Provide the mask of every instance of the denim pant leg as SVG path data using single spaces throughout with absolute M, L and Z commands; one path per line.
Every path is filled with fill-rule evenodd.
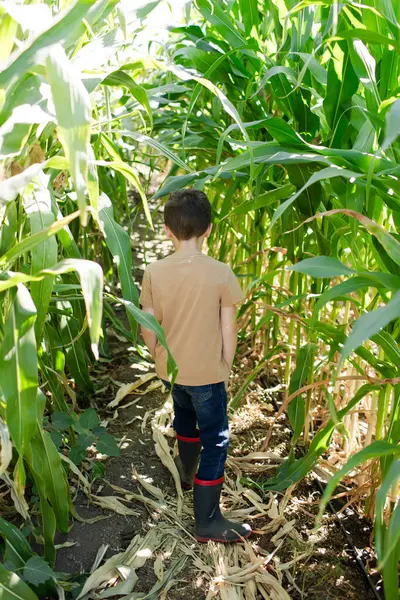
M 184 388 L 178 384 L 175 384 L 172 393 L 174 408 L 174 413 L 173 428 L 178 435 L 183 437 L 194 438 L 198 437 L 198 432 L 196 424 L 197 420 L 196 413 L 190 396 Z M 170 382 L 163 381 L 164 385 L 169 389 L 171 388 Z
M 204 386 L 185 386 L 192 399 L 193 405 L 196 411 L 198 424 L 200 432 L 200 439 L 202 447 L 199 469 L 197 475 L 199 479 L 207 481 L 215 481 L 223 476 L 229 442 L 229 427 L 227 413 L 227 397 L 225 385 L 223 382 Z

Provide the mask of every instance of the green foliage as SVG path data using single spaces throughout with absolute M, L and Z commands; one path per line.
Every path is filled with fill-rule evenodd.
M 6 570 L 0 574 L 5 597 L 15 592 L 15 597 L 37 597 L 27 587 L 23 579 L 35 587 L 47 583 L 55 558 L 54 537 L 57 530 L 65 534 L 69 530 L 71 501 L 66 470 L 61 461 L 60 450 L 63 445 L 75 463 L 80 464 L 93 444 L 101 455 L 118 456 L 120 451 L 114 438 L 102 427 L 94 410 L 90 409 L 80 414 L 69 407 L 69 398 L 75 398 L 73 387 L 89 395 L 95 390 L 90 371 L 104 339 L 106 322 L 103 317 L 103 265 L 111 265 L 107 272 L 109 289 L 113 290 L 120 278 L 122 296 L 134 306 L 138 301 L 138 293 L 134 284 L 129 232 L 119 224 L 122 219 L 129 222 L 131 209 L 127 200 L 127 183 L 138 191 L 147 220 L 152 223 L 145 188 L 127 153 L 117 144 L 114 135 L 106 144 L 98 130 L 110 115 L 109 99 L 114 92 L 127 94 L 126 102 L 134 116 L 137 136 L 148 133 L 143 118 L 151 125 L 153 116 L 146 89 L 124 70 L 110 68 L 110 43 L 121 46 L 118 31 L 122 12 L 113 11 L 118 1 L 86 0 L 73 3 L 51 2 L 33 6 L 29 4 L 0 7 L 0 31 L 2 35 L 0 88 L 0 413 L 16 451 L 11 467 L 19 498 L 23 498 L 27 482 L 34 485 L 39 503 L 45 561 L 35 556 L 27 563 L 28 542 L 14 529 L 1 525 L 1 534 L 5 536 L 5 559 L 10 562 L 21 545 L 20 564 L 13 564 L 17 569 L 25 568 L 20 581 Z M 84 63 L 101 39 L 101 51 L 97 48 L 93 70 Z M 134 342 L 137 328 L 135 314 L 131 310 L 128 315 Z M 92 479 L 104 475 L 103 465 L 93 463 Z M 113 198 L 114 204 L 104 201 L 106 194 Z M 165 148 L 161 143 L 153 141 L 157 148 Z M 165 340 L 160 327 L 156 331 Z
M 142 209 L 149 227 L 166 194 L 189 185 L 206 190 L 213 204 L 214 229 L 209 241 L 210 252 L 221 261 L 230 261 L 247 290 L 241 310 L 241 339 L 258 353 L 257 365 L 232 400 L 236 409 L 250 384 L 269 362 L 276 366 L 289 396 L 306 384 L 317 384 L 306 396 L 298 395 L 287 406 L 295 442 L 303 438 L 307 454 L 296 460 L 293 453 L 266 487 L 280 491 L 304 477 L 329 448 L 333 435 L 346 437 L 346 419 L 366 398 L 377 399 L 376 425 L 368 423 L 371 443 L 354 455 L 329 484 L 328 495 L 340 477 L 366 459 L 373 462 L 374 478 L 366 502 L 371 509 L 376 494 L 375 536 L 388 600 L 398 599 L 397 575 L 399 507 L 388 500 L 398 475 L 399 407 L 398 295 L 400 290 L 399 81 L 399 17 L 393 2 L 332 4 L 330 0 L 315 3 L 197 0 L 186 23 L 171 29 L 167 43 L 150 47 L 151 57 L 140 47 L 131 62 L 118 63 L 118 55 L 134 48 L 123 11 L 113 11 L 118 1 L 89 0 L 58 9 L 66 3 L 50 2 L 40 5 L 50 18 L 38 32 L 30 30 L 31 5 L 18 5 L 13 11 L 2 5 L 0 14 L 1 58 L 5 62 L 0 74 L 0 158 L 4 175 L 0 181 L 0 416 L 6 421 L 15 449 L 14 477 L 22 496 L 26 477 L 34 481 L 39 497 L 47 563 L 54 561 L 54 533 L 68 528 L 69 498 L 66 476 L 57 449 L 68 446 L 71 459 L 79 465 L 92 443 L 100 453 L 115 455 L 119 448 L 91 410 L 76 415 L 69 405 L 73 385 L 88 396 L 96 389 L 89 373 L 106 338 L 107 320 L 135 344 L 138 322 L 155 331 L 161 344 L 168 350 L 162 327 L 138 308 L 129 238 L 136 214 Z M 336 406 L 329 386 L 319 384 L 327 371 L 333 382 L 342 368 L 365 379 L 351 393 L 340 390 L 340 407 Z M 315 429 L 313 420 L 319 391 L 330 416 Z M 117 301 L 126 308 L 130 333 L 112 308 Z M 148 2 L 135 14 L 144 20 L 159 2 Z M 16 597 L 30 597 L 23 579 L 16 580 Z M 168 351 L 168 371 L 172 382 L 178 369 Z M 9 585 L 10 575 L 3 567 L 0 586 Z M 92 478 L 102 475 L 101 463 L 93 463 Z M 131 187 L 138 193 L 137 208 L 130 201 Z M 151 184 L 166 172 L 158 191 Z

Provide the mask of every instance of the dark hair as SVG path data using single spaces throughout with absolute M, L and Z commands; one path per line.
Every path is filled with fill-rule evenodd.
M 170 195 L 164 210 L 164 219 L 166 225 L 179 240 L 187 240 L 194 237 L 198 238 L 205 233 L 211 222 L 211 206 L 209 201 L 204 192 L 193 189 L 188 189 L 175 192 Z

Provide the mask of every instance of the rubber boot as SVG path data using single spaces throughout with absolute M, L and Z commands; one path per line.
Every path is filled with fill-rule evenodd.
M 192 438 L 177 435 L 178 445 L 178 450 L 179 452 L 175 459 L 175 463 L 179 473 L 183 490 L 187 490 L 192 489 L 194 477 L 197 471 L 201 448 L 200 437 Z
M 194 484 L 194 492 L 195 538 L 200 542 L 204 543 L 210 540 L 223 543 L 236 542 L 240 542 L 243 538 L 247 538 L 251 535 L 252 531 L 249 525 L 236 523 L 223 517 L 220 510 L 220 498 L 224 477 L 213 481 L 203 481 L 195 477 Z

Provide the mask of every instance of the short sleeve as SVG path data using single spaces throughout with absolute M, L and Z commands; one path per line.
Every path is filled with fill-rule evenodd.
M 235 275 L 230 267 L 228 267 L 228 273 L 226 281 L 222 287 L 221 296 L 221 306 L 226 307 L 234 305 L 238 303 L 242 300 L 243 296 L 241 288 Z
M 144 307 L 153 307 L 153 301 L 151 285 L 151 277 L 149 269 L 147 268 L 144 273 L 142 284 L 142 287 L 139 299 L 140 304 Z

